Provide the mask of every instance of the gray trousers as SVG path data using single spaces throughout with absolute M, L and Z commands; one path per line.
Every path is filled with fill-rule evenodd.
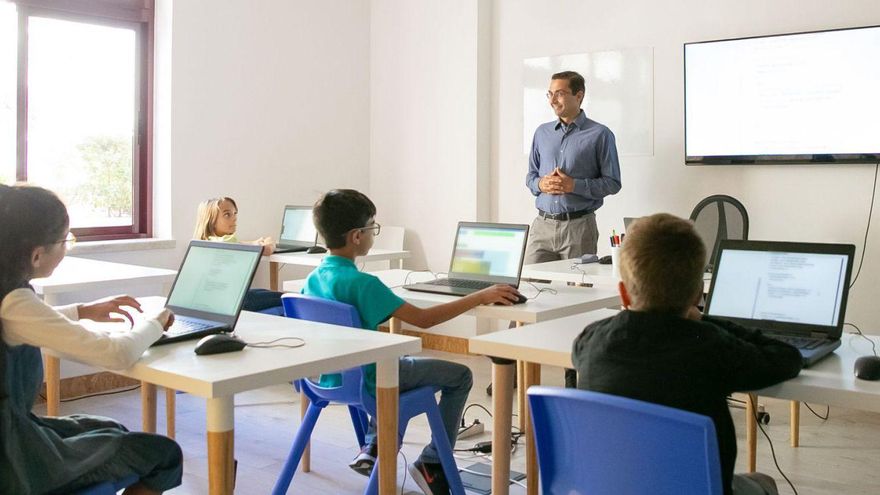
M 597 254 L 598 232 L 595 214 L 593 213 L 571 220 L 550 220 L 539 216 L 535 218 L 531 225 L 524 263 L 531 264 L 579 257 L 584 254 Z
M 584 254 L 597 254 L 598 232 L 595 214 L 591 213 L 584 216 L 570 220 L 556 220 L 546 219 L 540 216 L 536 217 L 531 225 L 524 263 L 531 264 L 579 257 Z M 576 371 L 569 369 L 565 369 L 565 387 L 570 388 L 576 388 Z
M 732 482 L 733 495 L 778 495 L 777 487 L 773 478 L 765 474 L 764 473 L 742 473 L 734 474 Z

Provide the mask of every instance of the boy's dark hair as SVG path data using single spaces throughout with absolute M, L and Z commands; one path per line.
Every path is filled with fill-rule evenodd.
M 324 239 L 327 247 L 331 249 L 338 249 L 345 246 L 347 234 L 352 230 L 365 227 L 368 221 L 376 215 L 376 208 L 373 202 L 364 194 L 352 189 L 334 189 L 325 194 L 314 204 L 313 217 L 316 228 Z
M 0 185 L 0 300 L 10 292 L 28 282 L 32 274 L 31 255 L 37 247 L 50 245 L 62 241 L 67 232 L 69 219 L 64 203 L 52 192 L 43 188 L 22 184 L 13 186 Z
M 552 75 L 551 80 L 562 79 L 567 80 L 569 84 L 569 88 L 574 96 L 581 91 L 585 92 L 585 78 L 578 73 L 573 71 L 563 71 Z

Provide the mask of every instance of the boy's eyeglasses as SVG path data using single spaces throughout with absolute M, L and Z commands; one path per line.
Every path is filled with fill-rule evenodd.
M 381 229 L 381 225 L 377 223 L 373 223 L 375 224 L 368 226 L 357 229 L 355 229 L 361 231 L 374 230 L 374 236 L 378 236 L 380 233 Z
M 69 232 L 65 238 L 61 240 L 55 242 L 52 244 L 65 244 L 65 247 L 68 249 L 75 245 L 77 241 L 75 235 Z

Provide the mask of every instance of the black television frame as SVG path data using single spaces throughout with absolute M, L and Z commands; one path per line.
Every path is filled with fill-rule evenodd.
M 741 165 L 764 164 L 861 164 L 866 163 L 871 164 L 880 163 L 880 149 L 875 153 L 844 154 L 764 155 L 733 155 L 691 156 L 687 155 L 687 46 L 700 44 L 799 35 L 865 29 L 880 28 L 879 25 L 853 27 L 762 35 L 684 43 L 682 51 L 683 57 L 684 137 L 684 144 L 685 164 L 698 166 L 703 165 Z

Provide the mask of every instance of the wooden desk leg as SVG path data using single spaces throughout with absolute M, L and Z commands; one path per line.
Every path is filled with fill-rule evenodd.
M 791 447 L 799 447 L 799 431 L 800 401 L 790 401 L 790 441 Z
M 310 472 L 310 441 L 306 445 L 300 462 L 301 470 L 304 474 Z M 300 393 L 301 411 L 301 425 L 303 419 L 304 419 L 310 404 L 309 398 L 302 392 Z
M 754 394 L 747 394 L 746 409 L 746 430 L 747 452 L 747 472 L 756 472 L 756 435 L 757 429 L 756 414 L 757 396 Z
M 510 445 L 512 425 L 513 387 L 514 370 L 515 372 L 514 361 L 493 358 L 492 375 L 493 393 L 492 397 L 493 413 L 493 429 L 492 433 L 493 451 L 492 474 L 492 494 L 497 495 L 508 495 L 510 482 Z
M 44 355 L 44 361 L 46 392 L 46 396 L 47 416 L 58 416 L 60 411 L 60 358 L 48 355 Z
M 234 486 L 234 396 L 207 399 L 207 434 L 209 490 L 210 495 L 232 495 Z
M 395 317 L 391 317 L 389 320 L 389 332 L 392 334 L 397 334 L 401 333 L 401 329 L 402 325 L 401 321 Z
M 165 387 L 166 422 L 166 435 L 170 438 L 174 439 L 176 434 L 176 390 Z
M 526 486 L 528 495 L 538 495 L 539 487 L 539 470 L 538 466 L 534 430 L 530 416 L 530 409 L 525 401 L 525 407 L 520 414 L 525 417 L 526 427 L 525 431 L 526 447 Z M 541 365 L 533 363 L 525 363 L 525 382 L 520 384 L 520 389 L 524 394 L 531 385 L 540 385 L 541 379 Z
M 150 433 L 156 433 L 156 410 L 157 392 L 156 385 L 141 381 L 141 388 L 142 412 L 142 431 Z
M 270 277 L 269 282 L 269 286 L 270 290 L 275 291 L 279 291 L 279 276 L 280 264 L 276 262 L 269 262 L 269 273 Z
M 397 474 L 398 436 L 399 406 L 399 369 L 398 358 L 377 361 L 376 389 L 377 393 L 377 433 L 379 489 L 379 495 L 394 495 L 397 491 L 396 478 Z
M 526 425 L 526 417 L 524 413 L 526 409 L 526 398 L 525 391 L 527 387 L 524 386 L 525 380 L 525 363 L 518 361 L 516 371 L 517 404 L 518 422 L 519 431 L 525 431 Z M 516 322 L 516 327 L 518 328 L 524 325 L 522 322 Z

